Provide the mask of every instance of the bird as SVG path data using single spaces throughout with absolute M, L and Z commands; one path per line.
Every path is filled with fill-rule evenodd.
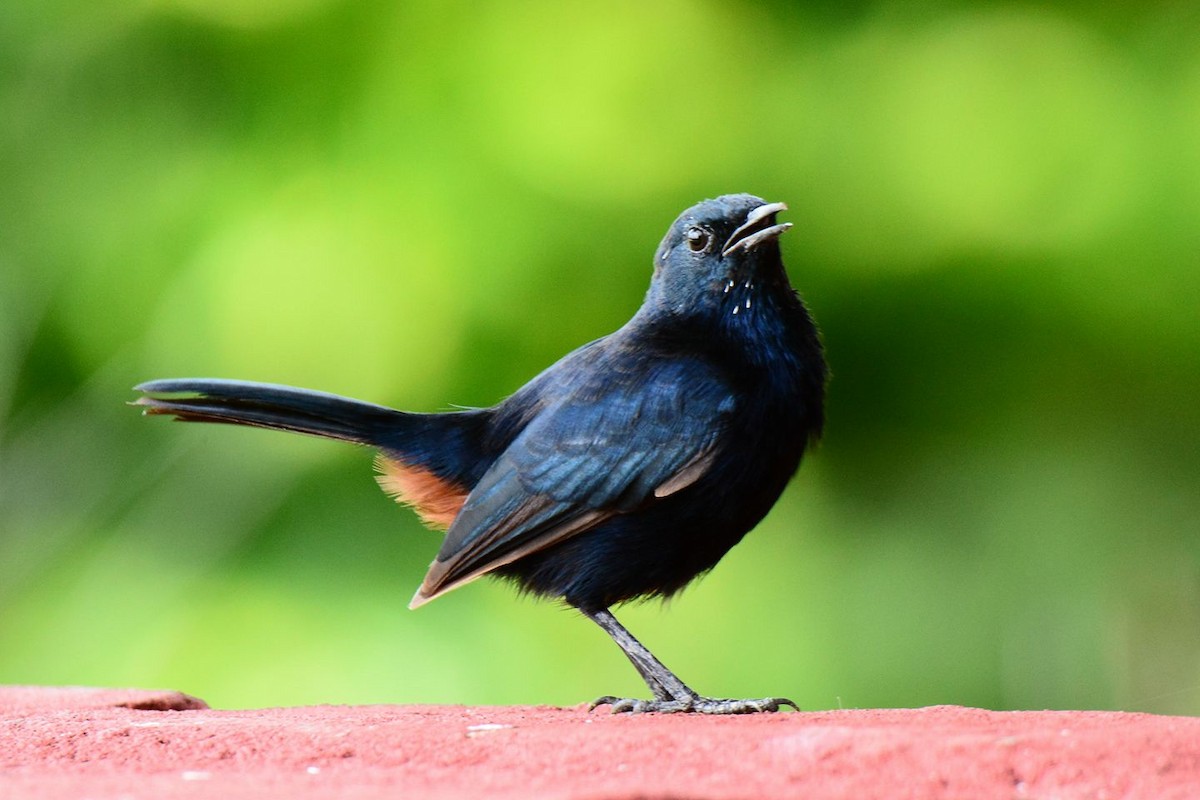
M 425 604 L 484 575 L 510 580 L 522 592 L 567 603 L 604 630 L 624 653 L 648 687 L 651 699 L 602 695 L 588 707 L 609 706 L 612 713 L 668 713 L 743 714 L 799 707 L 785 697 L 739 699 L 702 696 L 676 676 L 616 619 L 611 608 L 631 600 L 670 597 L 708 571 L 769 512 L 823 428 L 827 369 L 821 333 L 785 271 L 778 239 L 792 224 L 776 220 L 788 206 L 744 193 L 702 201 L 678 215 L 655 252 L 649 288 L 640 307 L 622 327 L 570 352 L 495 406 L 428 413 L 403 411 L 322 392 L 266 383 L 206 378 L 152 380 L 135 387 L 142 412 L 192 422 L 226 423 L 301 433 L 373 447 L 381 487 L 446 535 L 409 607 Z

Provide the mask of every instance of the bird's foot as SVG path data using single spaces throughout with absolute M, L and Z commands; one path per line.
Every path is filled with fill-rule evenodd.
M 589 706 L 589 712 L 602 705 L 610 705 L 612 714 L 625 713 L 683 713 L 722 714 L 741 714 L 767 712 L 775 712 L 785 705 L 799 711 L 797 704 L 787 698 L 735 699 L 708 698 L 699 696 L 682 699 L 663 699 L 647 700 L 609 696 L 604 696 L 592 702 Z

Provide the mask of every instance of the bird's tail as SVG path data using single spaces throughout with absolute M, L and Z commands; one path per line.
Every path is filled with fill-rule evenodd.
M 382 446 L 385 439 L 411 415 L 385 407 L 321 392 L 265 383 L 216 379 L 167 379 L 142 383 L 134 389 L 145 394 L 133 403 L 144 408 L 144 414 L 169 415 L 181 421 L 217 422 L 282 430 L 370 445 Z

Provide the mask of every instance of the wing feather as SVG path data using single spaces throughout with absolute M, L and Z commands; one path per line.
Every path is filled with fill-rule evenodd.
M 552 398 L 492 465 L 467 498 L 413 602 L 413 608 L 496 568 L 592 528 L 615 515 L 686 488 L 701 478 L 712 465 L 726 421 L 737 409 L 727 381 L 702 362 L 673 360 L 644 373 L 640 383 L 627 373 L 594 374 L 586 381 Z

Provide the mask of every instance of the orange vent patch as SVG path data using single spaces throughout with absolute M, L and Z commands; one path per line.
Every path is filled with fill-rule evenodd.
M 468 491 L 462 487 L 437 477 L 427 470 L 380 456 L 376 460 L 376 466 L 380 473 L 376 478 L 382 489 L 397 501 L 413 508 L 427 526 L 443 530 L 449 527 L 467 498 Z

